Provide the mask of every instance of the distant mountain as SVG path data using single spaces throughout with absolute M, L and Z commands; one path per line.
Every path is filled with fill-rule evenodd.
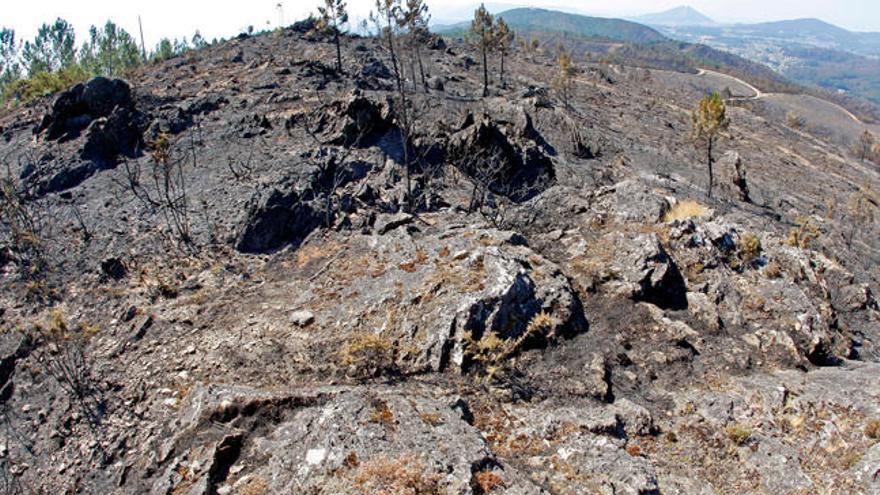
M 681 6 L 663 12 L 639 16 L 631 19 L 636 22 L 652 26 L 715 26 L 719 25 L 715 21 L 689 6 Z
M 617 19 L 593 17 L 535 8 L 518 8 L 498 13 L 497 17 L 502 17 L 514 30 L 536 32 L 534 31 L 562 33 L 589 38 L 636 43 L 649 43 L 669 40 L 655 29 L 633 22 Z M 453 34 L 463 33 L 468 29 L 470 24 L 466 22 L 436 29 L 443 34 Z

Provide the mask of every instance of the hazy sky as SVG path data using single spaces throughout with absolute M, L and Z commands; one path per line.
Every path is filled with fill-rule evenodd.
M 0 19 L 0 26 L 15 28 L 19 39 L 31 39 L 41 23 L 63 17 L 76 27 L 79 42 L 86 37 L 88 26 L 112 19 L 138 38 L 138 14 L 142 17 L 147 47 L 153 47 L 161 37 L 189 37 L 198 29 L 207 38 L 232 36 L 252 25 L 259 29 L 266 26 L 275 27 L 282 21 L 289 23 L 312 12 L 320 0 L 280 0 L 283 9 L 278 8 L 279 0 L 213 1 L 203 0 L 5 0 Z M 553 8 L 603 16 L 621 16 L 651 13 L 688 3 L 710 17 L 722 22 L 771 20 L 805 17 L 816 17 L 852 30 L 880 31 L 880 0 L 619 0 L 535 0 L 525 3 L 502 0 L 504 4 L 494 4 L 500 8 L 515 6 L 531 6 Z M 472 9 L 476 3 L 471 0 L 428 0 L 436 22 L 449 22 L 460 19 L 461 12 Z M 368 13 L 375 0 L 347 0 L 353 19 L 361 18 Z

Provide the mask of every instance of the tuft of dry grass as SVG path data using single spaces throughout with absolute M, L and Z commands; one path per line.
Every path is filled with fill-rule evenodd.
M 541 311 L 533 316 L 527 325 L 526 334 L 528 335 L 547 334 L 556 324 L 556 320 L 549 314 L 544 311 Z
M 423 423 L 430 426 L 437 426 L 443 424 L 443 421 L 440 415 L 441 414 L 429 412 L 421 412 L 419 416 Z
M 395 346 L 392 340 L 384 335 L 367 332 L 354 334 L 336 354 L 337 363 L 343 366 L 349 368 L 359 374 L 374 374 L 393 369 L 395 362 Z
M 266 481 L 261 477 L 255 476 L 250 478 L 238 487 L 237 492 L 238 495 L 265 495 L 268 491 L 268 486 Z
M 480 471 L 475 474 L 474 479 L 475 482 L 483 494 L 488 494 L 504 486 L 504 481 L 498 474 L 492 471 Z
M 791 229 L 785 244 L 802 249 L 807 249 L 814 240 L 818 239 L 822 232 L 813 224 L 809 218 L 805 217 L 799 217 L 796 221 L 797 227 Z
M 529 339 L 547 335 L 558 323 L 556 319 L 548 313 L 541 311 L 532 317 L 521 335 L 514 339 L 506 340 L 500 338 L 497 333 L 488 329 L 479 340 L 475 340 L 470 332 L 464 335 L 463 341 L 465 352 L 473 362 L 482 365 L 489 379 L 500 370 L 498 364 L 518 353 Z
M 864 432 L 867 437 L 874 440 L 880 440 L 880 419 L 875 419 L 868 422 L 864 429 Z
M 662 221 L 666 223 L 678 220 L 703 217 L 707 216 L 710 212 L 709 208 L 693 200 L 684 200 L 676 202 L 663 216 Z
M 764 267 L 763 274 L 769 279 L 779 279 L 782 275 L 781 269 L 778 263 L 774 262 L 770 262 Z
M 749 233 L 745 233 L 737 239 L 737 253 L 742 264 L 749 265 L 759 256 L 762 250 L 762 246 L 760 240 L 756 235 Z
M 737 423 L 726 427 L 724 431 L 726 436 L 737 445 L 741 446 L 746 444 L 752 435 L 752 430 L 748 426 Z
M 372 408 L 370 412 L 369 421 L 373 423 L 381 424 L 389 428 L 393 426 L 395 418 L 387 402 L 381 399 L 375 399 L 372 404 Z
M 383 456 L 375 458 L 361 464 L 354 476 L 354 482 L 360 493 L 372 495 L 442 495 L 442 490 L 440 484 L 441 477 L 436 473 L 432 473 L 428 471 L 423 460 L 413 454 L 406 454 L 396 457 Z

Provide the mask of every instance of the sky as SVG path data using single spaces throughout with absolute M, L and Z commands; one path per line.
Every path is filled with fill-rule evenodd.
M 0 26 L 15 28 L 19 40 L 32 39 L 40 24 L 62 17 L 75 26 L 79 43 L 85 39 L 90 25 L 100 25 L 110 18 L 139 40 L 138 17 L 142 19 L 145 42 L 148 48 L 154 47 L 162 37 L 190 37 L 198 29 L 206 39 L 235 36 L 252 24 L 257 30 L 287 24 L 307 16 L 322 0 L 249 0 L 245 1 L 175 0 L 34 0 L 28 1 L 6 0 L 0 15 Z M 719 22 L 751 22 L 810 17 L 816 17 L 851 30 L 880 32 L 880 0 L 568 0 L 532 0 L 523 4 L 512 0 L 504 0 L 505 4 L 486 2 L 491 11 L 516 6 L 546 7 L 598 16 L 630 16 L 658 12 L 686 3 Z M 427 0 L 435 23 L 447 23 L 462 20 L 477 4 L 472 0 Z M 365 17 L 376 0 L 347 0 L 353 23 Z

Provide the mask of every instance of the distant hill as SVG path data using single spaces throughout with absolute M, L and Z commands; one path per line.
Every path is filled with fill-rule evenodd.
M 523 31 L 545 31 L 563 33 L 588 38 L 637 43 L 648 43 L 666 41 L 666 37 L 654 29 L 634 22 L 617 19 L 592 17 L 542 9 L 530 8 L 519 8 L 502 12 L 496 15 L 502 17 L 514 30 Z M 470 27 L 468 22 L 438 28 L 439 33 L 451 35 L 462 34 Z
M 705 44 L 721 50 L 727 51 L 766 65 L 795 81 L 819 86 L 835 92 L 843 92 L 871 100 L 876 104 L 880 103 L 880 79 L 877 75 L 880 64 L 880 33 L 866 33 L 852 32 L 818 19 L 797 19 L 755 24 L 742 24 L 722 26 L 656 26 L 662 33 L 671 38 L 688 42 Z
M 789 82 L 765 66 L 726 52 L 716 50 L 704 45 L 676 42 L 654 29 L 631 21 L 608 18 L 599 18 L 535 8 L 518 8 L 498 13 L 522 38 L 535 37 L 541 41 L 541 45 L 553 47 L 561 43 L 569 47 L 578 59 L 585 55 L 598 60 L 606 60 L 636 66 L 694 72 L 699 68 L 711 68 L 723 70 L 748 80 L 767 91 L 796 90 Z M 448 35 L 463 35 L 469 27 L 469 23 L 460 23 L 438 31 Z
M 747 80 L 765 92 L 809 93 L 845 106 L 851 111 L 870 121 L 880 121 L 879 96 L 880 80 L 869 73 L 878 66 L 877 61 L 838 52 L 838 58 L 827 49 L 817 50 L 812 47 L 842 43 L 849 36 L 871 40 L 872 33 L 852 33 L 821 21 L 808 19 L 748 25 L 660 26 L 656 29 L 626 20 L 592 17 L 536 8 L 516 8 L 499 13 L 521 38 L 537 38 L 543 47 L 554 47 L 561 43 L 569 47 L 578 59 L 585 56 L 595 61 L 607 61 L 633 66 L 691 72 L 701 68 L 713 69 Z M 435 27 L 435 31 L 448 36 L 464 36 L 469 28 L 469 23 L 463 22 L 451 26 Z M 673 8 L 673 12 L 695 20 L 706 17 L 695 11 L 700 17 L 691 16 L 687 10 Z M 796 39 L 799 32 L 802 40 L 812 40 L 816 45 L 796 43 L 788 39 Z
M 818 19 L 796 19 L 790 20 L 753 24 L 719 25 L 712 26 L 688 25 L 670 25 L 654 24 L 667 36 L 688 41 L 704 40 L 709 43 L 715 43 L 735 46 L 774 43 L 778 44 L 781 42 L 849 52 L 871 57 L 880 57 L 880 33 L 868 33 L 852 32 Z
M 681 6 L 663 12 L 639 16 L 631 19 L 636 22 L 653 26 L 715 26 L 719 25 L 715 21 L 689 6 Z
M 859 38 L 857 34 L 816 18 L 807 18 L 752 24 L 737 25 L 728 27 L 724 29 L 745 34 L 749 33 L 755 35 L 793 40 L 813 39 L 820 42 L 846 44 L 851 43 Z

